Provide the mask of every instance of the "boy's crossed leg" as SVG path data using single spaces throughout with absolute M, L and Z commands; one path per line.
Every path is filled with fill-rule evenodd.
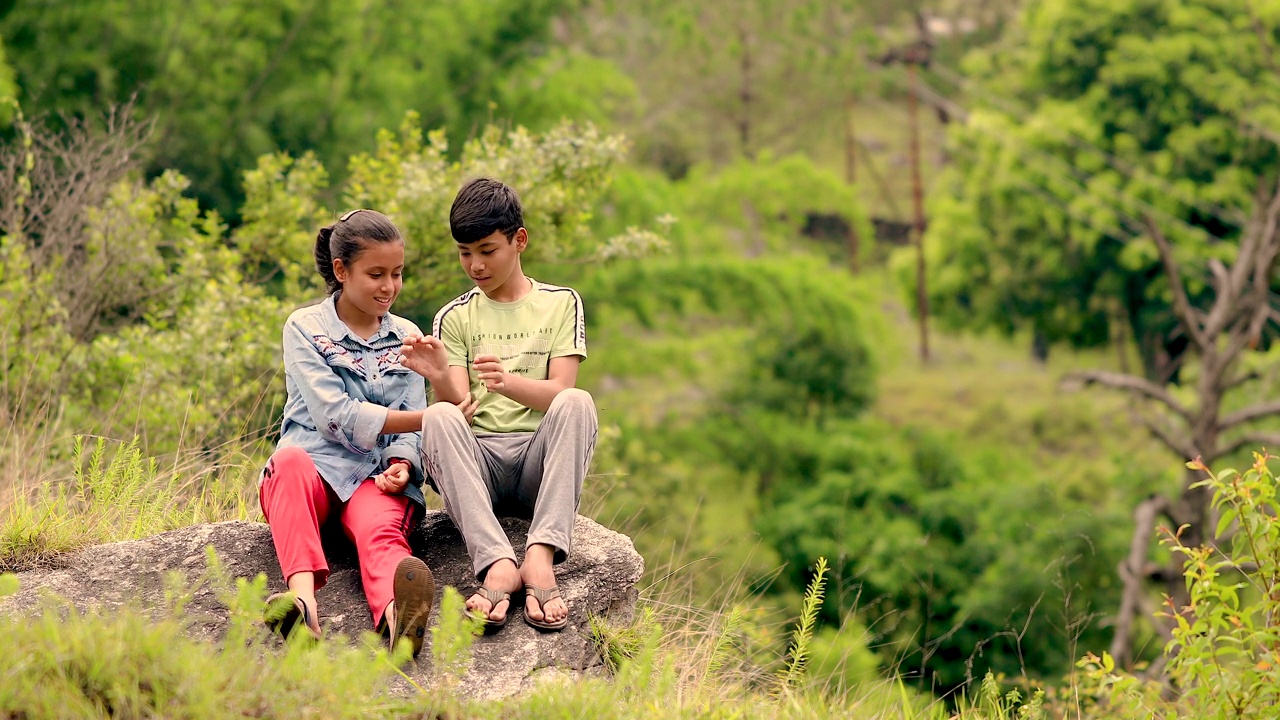
M 564 561 L 571 549 L 573 523 L 596 439 L 597 421 L 593 399 L 584 390 L 570 389 L 558 394 L 535 433 L 472 434 L 459 408 L 449 403 L 435 403 L 424 413 L 423 436 L 424 468 L 434 481 L 448 512 L 464 538 L 476 577 L 497 594 L 474 593 L 467 601 L 467 609 L 485 613 L 491 626 L 503 623 L 511 607 L 508 600 L 493 601 L 505 592 L 527 591 L 526 620 L 539 629 L 560 629 L 567 620 L 568 607 L 558 593 L 552 565 Z M 524 565 L 517 568 L 515 554 L 497 519 L 496 507 L 514 507 L 518 514 L 532 514 Z

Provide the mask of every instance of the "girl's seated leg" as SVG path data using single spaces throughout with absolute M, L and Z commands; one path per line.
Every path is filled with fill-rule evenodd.
M 372 480 L 366 480 L 353 494 L 342 513 L 341 522 L 344 532 L 357 550 L 362 582 L 375 628 L 382 624 L 386 607 L 394 599 L 394 584 L 398 563 L 412 554 L 408 541 L 408 534 L 422 518 L 422 510 L 417 504 L 402 494 L 387 494 L 378 488 Z
M 320 528 L 340 501 L 319 474 L 309 455 L 299 448 L 290 447 L 277 450 L 268 461 L 259 486 L 260 505 L 271 529 L 273 541 L 284 579 L 291 589 L 309 608 L 314 631 L 320 631 L 315 591 L 324 586 L 329 574 L 329 566 L 324 556 L 320 535 Z

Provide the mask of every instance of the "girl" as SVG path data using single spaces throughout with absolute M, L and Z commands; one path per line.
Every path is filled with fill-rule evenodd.
M 358 208 L 319 232 L 315 246 L 315 263 L 328 288 L 324 302 L 295 311 L 285 323 L 283 341 L 287 396 L 280 440 L 261 477 L 260 501 L 290 593 L 272 595 L 267 605 L 292 595 L 293 603 L 285 617 L 270 624 L 284 634 L 300 622 L 318 639 L 321 633 L 315 592 L 328 580 L 329 568 L 321 547 L 320 526 L 335 518 L 357 550 L 362 582 L 375 628 L 388 633 L 393 650 L 400 638 L 410 641 L 414 656 L 420 651 L 434 596 L 434 580 L 424 561 L 412 555 L 406 537 L 425 512 L 420 454 L 420 430 L 426 402 L 424 377 L 401 366 L 401 346 L 405 337 L 421 334 L 416 324 L 388 312 L 403 286 L 404 243 L 398 229 L 380 212 Z

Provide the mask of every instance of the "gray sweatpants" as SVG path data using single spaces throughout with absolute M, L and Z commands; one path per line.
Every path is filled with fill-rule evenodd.
M 474 434 L 457 406 L 443 401 L 430 405 L 424 414 L 422 440 L 423 466 L 444 501 L 445 509 L 462 534 L 478 580 L 493 562 L 504 558 L 517 561 L 512 546 L 497 519 L 499 513 L 532 517 L 526 547 L 539 543 L 554 547 L 555 563 L 564 561 L 571 549 L 572 531 L 585 477 L 594 448 L 598 426 L 596 411 L 591 394 L 573 387 L 558 393 L 535 432 Z

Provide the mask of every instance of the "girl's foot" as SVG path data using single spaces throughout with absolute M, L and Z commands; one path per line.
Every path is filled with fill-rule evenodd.
M 274 631 L 286 639 L 296 628 L 305 627 L 312 637 L 317 640 L 322 637 L 318 619 L 318 607 L 314 596 L 304 597 L 293 592 L 271 594 L 266 600 L 267 614 L 263 621 Z M 278 606 L 285 603 L 289 604 L 279 617 L 271 617 L 281 610 Z
M 393 599 L 384 612 L 384 620 L 389 632 L 391 649 L 394 650 L 398 642 L 405 640 L 411 644 L 412 655 L 416 657 L 421 650 L 434 600 L 435 588 L 433 575 L 422 560 L 414 556 L 407 556 L 398 563 L 393 582 Z

